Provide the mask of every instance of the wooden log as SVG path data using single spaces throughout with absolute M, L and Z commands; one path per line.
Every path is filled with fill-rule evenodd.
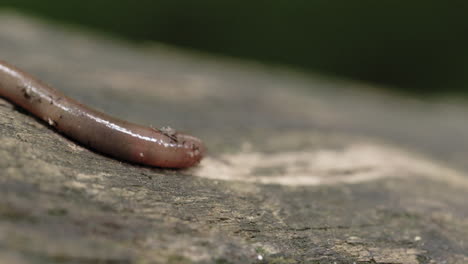
M 359 83 L 308 75 L 292 70 L 184 51 L 160 45 L 135 45 L 66 27 L 61 27 L 16 14 L 3 12 L 0 16 L 0 57 L 26 70 L 70 96 L 116 116 L 146 125 L 161 126 L 166 125 L 195 134 L 205 140 L 210 155 L 197 167 L 189 170 L 165 170 L 128 164 L 90 151 L 55 132 L 42 122 L 4 100 L 0 100 L 0 263 L 307 263 L 468 263 L 468 183 L 466 159 L 468 152 L 468 110 L 464 104 L 444 99 L 427 102 L 385 92 L 379 88 Z

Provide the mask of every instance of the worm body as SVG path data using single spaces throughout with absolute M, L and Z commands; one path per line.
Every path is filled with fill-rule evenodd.
M 169 168 L 186 168 L 198 164 L 204 155 L 205 149 L 203 143 L 198 138 L 177 132 L 169 128 L 157 129 L 142 126 L 114 118 L 90 108 L 68 97 L 24 72 L 0 60 L 0 95 L 46 122 L 70 138 L 97 151 L 119 159 L 146 165 Z

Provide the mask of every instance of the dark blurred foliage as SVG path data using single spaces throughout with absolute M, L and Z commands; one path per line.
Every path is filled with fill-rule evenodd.
M 426 94 L 437 93 L 468 93 L 468 1 L 396 0 L 369 1 L 325 0 L 266 1 L 200 0 L 182 1 L 172 0 L 97 0 L 91 1 L 75 0 L 1 0 L 0 5 L 13 7 L 65 22 L 86 25 L 134 40 L 154 40 L 185 47 L 233 56 L 249 58 L 271 63 L 292 65 L 317 72 L 374 82 L 408 91 Z

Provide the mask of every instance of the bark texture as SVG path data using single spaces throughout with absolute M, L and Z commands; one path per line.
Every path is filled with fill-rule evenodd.
M 403 263 L 468 263 L 468 162 L 468 108 L 463 104 L 445 99 L 425 102 L 385 93 L 377 88 L 351 82 L 308 76 L 291 70 L 185 52 L 158 45 L 135 45 L 64 27 L 60 27 L 16 14 L 3 12 L 0 16 L 0 57 L 16 65 L 82 102 L 116 116 L 139 123 L 159 127 L 167 125 L 197 135 L 206 142 L 210 154 L 197 168 L 179 171 L 144 167 L 120 162 L 81 147 L 8 102 L 0 99 L 0 263 L 29 263 Z

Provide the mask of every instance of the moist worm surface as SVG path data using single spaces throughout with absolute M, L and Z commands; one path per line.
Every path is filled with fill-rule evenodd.
M 205 153 L 205 149 L 201 140 L 195 137 L 181 133 L 169 128 L 156 129 L 135 124 L 115 118 L 90 108 L 68 97 L 38 80 L 26 73 L 0 60 L 0 95 L 56 128 L 60 132 L 84 145 L 118 159 L 151 166 L 170 168 L 186 168 L 198 164 Z

